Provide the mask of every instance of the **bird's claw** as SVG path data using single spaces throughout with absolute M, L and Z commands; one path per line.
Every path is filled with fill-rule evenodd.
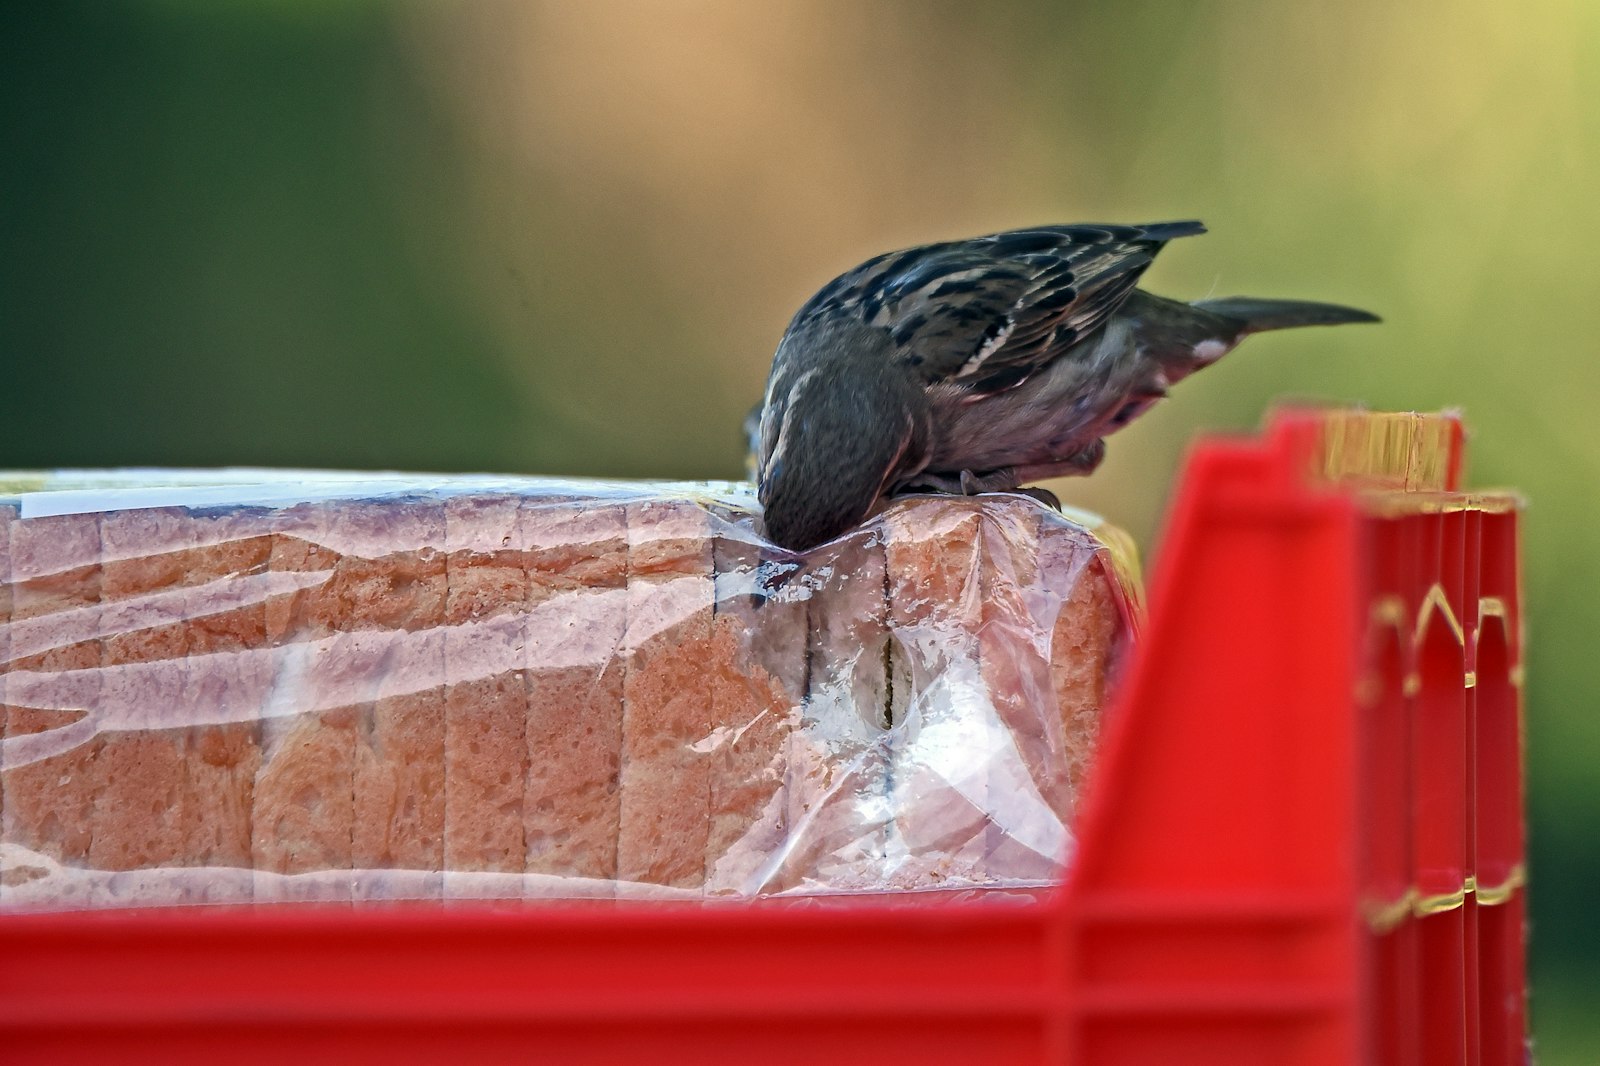
M 1014 470 L 1006 469 L 981 473 L 970 470 L 962 470 L 954 475 L 924 473 L 898 489 L 897 493 L 928 492 L 950 495 L 972 496 L 984 493 L 1012 491 L 1018 483 Z
M 929 492 L 947 495 L 971 496 L 988 493 L 1013 493 L 1026 496 L 1056 511 L 1061 511 L 1060 499 L 1052 492 L 1039 486 L 1018 487 L 1014 476 L 1007 472 L 996 472 L 986 475 L 977 475 L 970 471 L 962 471 L 958 476 L 924 475 L 915 482 L 902 488 L 900 493 Z

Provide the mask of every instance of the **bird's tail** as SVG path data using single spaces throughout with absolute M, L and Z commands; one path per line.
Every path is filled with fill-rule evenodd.
M 1239 336 L 1265 331 L 1299 327 L 1382 321 L 1379 317 L 1367 311 L 1339 305 L 1307 301 L 1238 297 L 1196 301 L 1192 306 L 1243 324 Z

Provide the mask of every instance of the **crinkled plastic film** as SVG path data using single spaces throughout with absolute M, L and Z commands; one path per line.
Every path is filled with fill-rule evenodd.
M 1071 815 L 1095 742 L 1105 691 L 1132 636 L 1131 596 L 1105 539 L 1024 497 L 910 498 L 800 561 L 755 534 L 747 488 L 733 485 L 207 472 L 114 472 L 1 476 L 0 578 L 0 907 L 22 909 L 309 901 L 609 898 L 743 898 L 930 889 L 1030 887 L 1054 883 L 1072 852 Z

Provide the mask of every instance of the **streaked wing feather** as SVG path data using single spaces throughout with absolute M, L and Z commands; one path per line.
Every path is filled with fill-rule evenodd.
M 976 239 L 930 245 L 879 256 L 830 283 L 796 317 L 855 309 L 867 323 L 889 329 L 899 357 L 933 382 L 946 382 L 981 396 L 1016 386 L 1073 344 L 1097 332 L 1127 298 L 1165 240 L 1204 231 L 1198 222 L 1143 226 L 1073 225 L 1010 231 Z

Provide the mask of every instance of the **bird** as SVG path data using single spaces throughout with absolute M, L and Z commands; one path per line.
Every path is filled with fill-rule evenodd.
M 1035 479 L 1092 474 L 1105 457 L 1105 437 L 1135 420 L 1187 376 L 1218 361 L 1249 334 L 1292 327 L 1380 321 L 1376 315 L 1354 308 L 1310 301 L 1235 297 L 1184 302 L 1146 292 L 1135 285 L 1168 241 L 1206 232 L 1202 222 L 1190 220 L 1136 225 L 1085 223 L 1040 226 L 909 248 L 876 256 L 827 283 L 796 312 L 776 348 L 758 416 L 750 419 L 757 491 L 767 538 L 781 548 L 801 554 L 863 523 L 888 498 L 917 491 L 965 495 L 1023 490 L 1054 503 L 1047 492 L 1020 488 Z

